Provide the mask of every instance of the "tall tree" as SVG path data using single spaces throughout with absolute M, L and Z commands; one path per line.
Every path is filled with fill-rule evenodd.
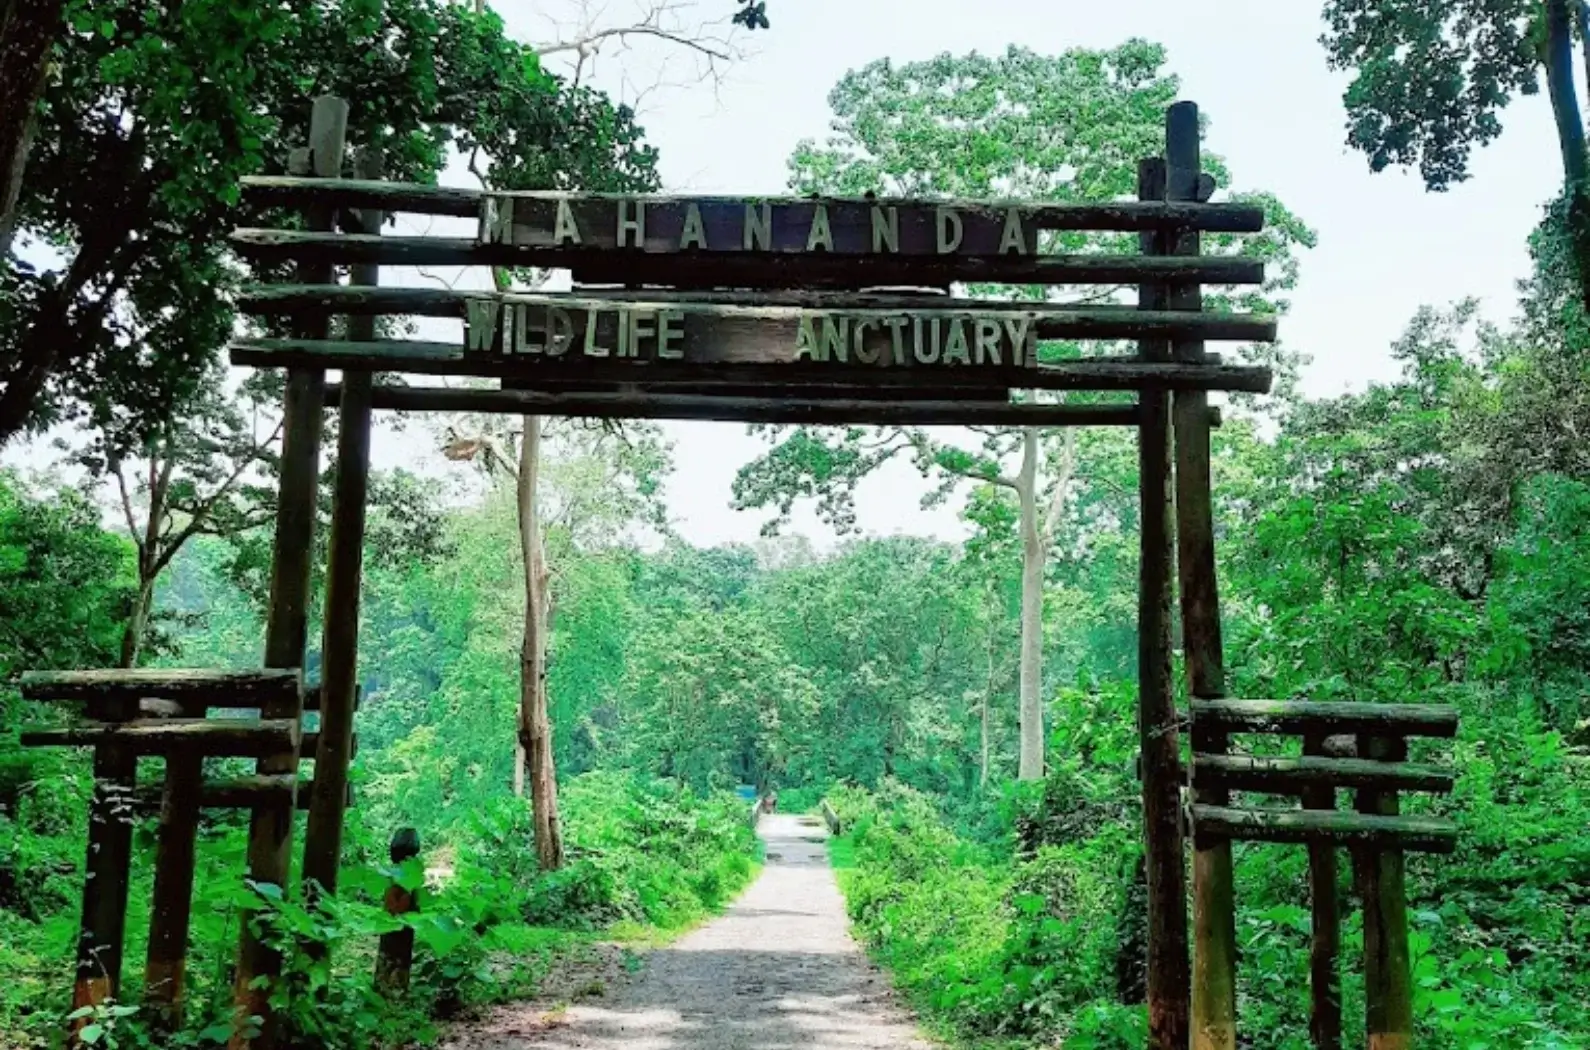
M 0 443 L 107 402 L 154 425 L 194 389 L 232 331 L 233 316 L 226 292 L 239 273 L 224 240 L 229 228 L 250 222 L 237 205 L 239 177 L 253 172 L 280 172 L 289 149 L 300 144 L 308 98 L 326 91 L 349 99 L 351 141 L 384 150 L 389 178 L 432 182 L 456 146 L 519 182 L 599 189 L 653 172 L 656 154 L 642 144 L 632 113 L 596 93 L 542 73 L 532 49 L 505 38 L 500 18 L 441 0 L 331 0 L 327 3 L 280 5 L 201 0 L 153 6 L 138 0 L 67 0 L 68 33 L 58 51 L 61 72 L 48 78 L 19 210 L 18 231 L 60 256 L 40 268 L 7 265 L 0 277 Z M 161 354 L 149 353 L 151 331 L 173 327 Z
M 281 428 L 281 417 L 262 390 L 247 387 L 237 392 L 225 390 L 225 377 L 216 370 L 196 397 L 186 400 L 153 434 L 124 433 L 112 419 L 86 430 L 87 441 L 73 449 L 72 458 L 113 491 L 111 498 L 137 553 L 138 587 L 123 630 L 119 666 L 130 668 L 137 665 L 150 629 L 156 583 L 185 545 L 199 535 L 237 537 L 270 521 L 274 516 L 272 487 L 264 482 L 276 459 L 275 447 Z
M 473 462 L 489 475 L 511 481 L 517 518 L 524 595 L 514 779 L 517 794 L 529 788 L 536 836 L 535 849 L 544 867 L 555 868 L 562 864 L 563 850 L 559 825 L 551 712 L 546 665 L 555 605 L 555 585 L 547 553 L 547 532 L 551 530 L 563 556 L 622 537 L 633 521 L 659 521 L 659 476 L 668 469 L 667 451 L 655 427 L 641 424 L 621 430 L 597 424 L 569 423 L 550 432 L 541 417 L 524 417 L 517 432 L 497 417 L 462 417 L 444 424 L 444 454 L 452 460 Z M 544 474 L 550 474 L 550 492 Z
M 1572 237 L 1582 302 L 1590 310 L 1590 185 L 1587 181 L 1586 134 L 1575 82 L 1574 37 L 1578 35 L 1583 67 L 1590 72 L 1590 7 L 1579 0 L 1328 0 L 1323 9 L 1327 26 L 1324 38 L 1330 68 L 1353 73 L 1345 95 L 1349 144 L 1367 155 L 1374 172 L 1390 166 L 1417 166 L 1428 188 L 1438 192 L 1468 178 L 1471 152 L 1492 142 L 1501 132 L 1499 113 L 1518 95 L 1538 95 L 1543 71 L 1555 122 L 1564 177 L 1565 221 Z
M 1015 46 L 998 57 L 948 55 L 899 66 L 885 59 L 846 75 L 829 96 L 836 117 L 827 143 L 802 142 L 791 159 L 791 187 L 799 192 L 1075 201 L 1116 199 L 1134 193 L 1138 158 L 1162 151 L 1164 110 L 1176 97 L 1178 82 L 1164 71 L 1164 49 L 1137 39 L 1109 51 L 1075 50 L 1049 57 Z M 873 431 L 860 428 L 773 430 L 777 446 L 741 472 L 734 490 L 739 507 L 777 506 L 783 518 L 801 496 L 818 496 L 822 512 L 841 529 L 853 525 L 851 498 L 858 482 L 893 457 L 904 456 L 939 483 L 936 499 L 965 481 L 1006 489 L 1017 502 L 1021 549 L 1020 778 L 1043 776 L 1042 650 L 1044 570 L 1091 441 L 1070 430 L 1056 432 L 1030 428 L 981 428 L 951 440 L 917 427 Z M 1270 196 L 1248 195 L 1267 209 L 1270 230 L 1259 238 L 1208 237 L 1208 251 L 1254 253 L 1275 263 L 1270 294 L 1296 279 L 1291 246 L 1311 243 L 1312 234 Z M 1044 250 L 1130 249 L 1121 237 L 1068 233 L 1047 236 Z M 1027 298 L 1077 298 L 1077 290 L 979 288 L 982 293 Z M 1206 166 L 1221 187 L 1231 181 L 1221 159 L 1206 154 Z M 1078 355 L 1081 347 L 1056 344 L 1040 348 L 1045 359 Z M 1245 306 L 1269 306 L 1261 292 L 1240 299 Z
M 101 528 L 99 510 L 79 491 L 27 483 L 12 471 L 0 470 L 0 674 L 8 677 L 28 669 L 67 668 L 102 665 L 113 659 L 135 582 L 131 552 L 127 542 Z

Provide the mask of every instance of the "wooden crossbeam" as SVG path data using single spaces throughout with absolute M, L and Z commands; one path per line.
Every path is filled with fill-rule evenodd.
M 208 809 L 249 809 L 261 806 L 281 806 L 294 798 L 294 777 L 288 773 L 244 776 L 204 783 L 199 790 L 199 806 Z M 134 790 L 133 806 L 140 811 L 158 810 L 162 803 L 164 788 L 160 785 L 144 785 Z M 296 805 L 299 810 L 309 809 L 313 779 L 297 781 Z M 353 805 L 353 790 L 350 784 L 346 792 L 346 805 Z
M 157 719 L 135 719 L 124 722 L 85 722 L 71 727 L 29 729 L 20 734 L 20 744 L 25 747 L 59 746 L 80 747 L 121 746 L 138 755 L 183 752 L 195 752 L 213 756 L 258 757 L 292 748 L 300 735 L 297 720 L 283 719 L 244 720 L 239 719 L 161 718 Z
M 24 672 L 18 680 L 23 697 L 37 701 L 90 701 L 158 699 L 202 702 L 209 706 L 258 707 L 261 702 L 294 694 L 299 688 L 299 671 L 270 669 L 230 671 L 147 668 L 143 669 L 104 669 L 69 671 Z
M 770 387 L 770 393 L 799 392 L 807 382 L 819 387 L 877 387 L 882 398 L 885 390 L 915 386 L 1114 391 L 1157 385 L 1165 388 L 1263 392 L 1269 388 L 1273 374 L 1265 367 L 1203 363 L 1149 362 L 1126 356 L 1075 359 L 1023 369 L 944 368 L 911 370 L 861 366 L 847 369 L 813 364 L 715 363 L 606 358 L 559 361 L 545 358 L 469 353 L 457 344 L 420 341 L 357 342 L 295 339 L 238 340 L 228 346 L 232 365 L 258 367 L 315 367 L 448 376 L 515 377 L 528 384 L 543 375 L 555 383 L 606 384 L 704 383 Z
M 794 292 L 760 292 L 684 293 L 666 290 L 583 290 L 573 293 L 509 294 L 448 289 L 350 286 L 258 285 L 245 289 L 237 302 L 244 313 L 260 316 L 301 314 L 390 315 L 468 318 L 471 304 L 502 303 L 567 309 L 614 308 L 713 312 L 724 316 L 795 322 L 803 314 L 841 312 L 861 320 L 879 321 L 903 314 L 942 318 L 984 316 L 1027 319 L 1038 339 L 1105 340 L 1155 338 L 1194 338 L 1212 341 L 1273 342 L 1278 328 L 1274 315 L 1213 311 L 1140 310 L 1121 306 L 1073 306 L 1026 301 L 972 300 L 928 295 Z
M 1382 816 L 1352 812 L 1307 810 L 1243 809 L 1195 804 L 1191 808 L 1192 828 L 1197 836 L 1284 843 L 1327 842 L 1342 846 L 1362 845 L 1385 846 L 1422 852 L 1449 853 L 1455 850 L 1457 829 L 1455 823 L 1443 818 L 1412 816 Z
M 317 179 L 287 176 L 249 176 L 242 179 L 243 198 L 253 204 L 303 208 L 319 205 L 470 218 L 479 218 L 487 198 L 582 202 L 619 201 L 643 204 L 650 210 L 661 207 L 687 209 L 691 203 L 707 207 L 729 205 L 743 207 L 746 202 L 720 197 L 669 197 L 634 195 L 575 195 L 548 193 L 490 194 L 480 190 L 347 179 Z M 1184 227 L 1212 232 L 1249 233 L 1264 229 L 1263 209 L 1245 204 L 1193 204 L 1126 201 L 1078 204 L 1018 204 L 1023 221 L 1040 229 L 1119 231 Z M 936 208 L 942 205 L 966 213 L 993 211 L 1002 213 L 1011 205 L 996 201 L 917 202 L 869 198 L 756 198 L 755 204 L 809 208 L 820 200 L 833 211 L 845 206 L 893 208 Z
M 316 757 L 319 746 L 320 735 L 317 730 L 309 730 L 302 733 L 300 745 L 300 759 L 313 761 Z M 349 759 L 356 757 L 358 750 L 358 737 L 355 733 L 351 739 Z
M 706 379 L 688 382 L 666 382 L 604 381 L 563 377 L 547 374 L 525 377 L 503 376 L 500 389 L 578 394 L 583 393 L 623 394 L 643 391 L 654 394 L 712 397 L 766 398 L 784 393 L 798 393 L 802 399 L 822 401 L 831 400 L 889 401 L 893 400 L 975 402 L 1005 404 L 1013 400 L 1011 387 L 976 384 L 957 385 L 952 381 L 935 383 L 920 373 L 903 372 L 892 375 L 886 371 L 876 374 L 878 382 L 858 383 L 831 382 L 763 383 Z M 903 377 L 911 377 L 909 382 L 896 382 Z
M 937 286 L 955 283 L 999 283 L 1029 285 L 1096 284 L 1134 284 L 1146 281 L 1191 282 L 1214 285 L 1259 285 L 1266 279 L 1263 261 L 1233 256 L 1159 257 L 1096 254 L 1025 256 L 1021 255 L 865 256 L 723 252 L 709 255 L 622 253 L 606 249 L 482 243 L 471 239 L 421 236 L 382 236 L 295 230 L 239 229 L 230 236 L 234 250 L 251 259 L 272 262 L 294 261 L 319 265 L 453 266 L 472 267 L 509 266 L 571 269 L 578 281 L 689 287 L 858 289 L 883 286 Z
M 1193 700 L 1191 710 L 1194 725 L 1202 722 L 1240 732 L 1296 734 L 1317 732 L 1325 735 L 1355 733 L 1392 737 L 1413 736 L 1450 738 L 1456 735 L 1460 714 L 1455 706 L 1434 704 L 1375 704 L 1371 703 L 1253 700 Z
M 394 386 L 375 388 L 374 404 L 377 409 L 547 415 L 621 419 L 650 419 L 824 425 L 1004 425 L 1050 427 L 1091 426 L 1136 426 L 1138 407 L 1128 404 L 1004 404 L 979 401 L 945 402 L 859 400 L 855 401 L 644 394 L 559 393 L 524 390 L 495 390 Z M 328 386 L 327 402 L 340 394 L 337 385 Z
M 1195 754 L 1193 758 L 1193 784 L 1195 788 L 1221 788 L 1282 794 L 1301 794 L 1313 788 L 1351 788 L 1370 787 L 1382 790 L 1407 790 L 1448 793 L 1453 789 L 1455 778 L 1452 772 L 1429 765 L 1373 761 L 1366 759 L 1304 756 L 1300 758 L 1241 755 L 1211 755 Z

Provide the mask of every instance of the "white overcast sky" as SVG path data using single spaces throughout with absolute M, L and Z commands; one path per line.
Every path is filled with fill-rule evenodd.
M 777 192 L 785 187 L 786 161 L 797 140 L 826 135 L 830 118 L 826 95 L 844 73 L 881 57 L 910 62 L 945 52 L 999 52 L 1013 43 L 1049 53 L 1075 47 L 1110 47 L 1135 36 L 1163 43 L 1186 98 L 1199 102 L 1210 123 L 1206 148 L 1226 156 L 1239 187 L 1272 190 L 1319 233 L 1319 248 L 1304 255 L 1302 279 L 1281 332 L 1287 343 L 1312 356 L 1304 390 L 1314 396 L 1338 393 L 1393 374 L 1388 347 L 1417 307 L 1476 295 L 1491 318 L 1506 319 L 1514 310 L 1515 282 L 1527 272 L 1526 238 L 1560 178 L 1548 105 L 1543 96 L 1519 100 L 1504 113 L 1505 135 L 1475 159 L 1472 180 L 1447 194 L 1427 194 L 1416 176 L 1395 171 L 1371 176 L 1362 156 L 1344 147 L 1343 79 L 1324 68 L 1319 0 L 1118 0 L 1106 4 L 1050 0 L 769 0 L 773 30 L 739 37 L 753 53 L 720 86 L 659 91 L 643 100 L 642 118 L 668 190 L 752 194 Z M 762 516 L 731 511 L 728 492 L 735 472 L 761 445 L 738 424 L 670 424 L 678 465 L 667 489 L 672 515 L 685 538 L 702 545 L 755 538 Z M 922 485 L 902 464 L 864 487 L 859 519 L 865 531 L 958 534 L 953 508 L 930 512 L 917 509 Z M 492 0 L 517 38 L 545 42 L 579 15 L 578 0 Z M 383 434 L 374 447 L 377 465 L 449 469 L 428 449 L 423 428 L 411 427 L 407 436 Z M 603 58 L 594 82 L 617 88 L 621 70 L 644 83 L 658 52 L 644 48 Z M 600 24 L 616 25 L 649 0 L 609 0 Z M 698 17 L 715 17 L 733 7 L 732 0 L 696 0 Z M 800 517 L 796 525 L 818 539 L 829 535 L 811 516 Z

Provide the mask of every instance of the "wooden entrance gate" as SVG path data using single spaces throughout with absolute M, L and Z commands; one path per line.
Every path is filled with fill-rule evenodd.
M 1396 789 L 1449 789 L 1450 776 L 1403 762 L 1404 737 L 1456 727 L 1451 711 L 1327 704 L 1255 705 L 1225 700 L 1210 477 L 1211 391 L 1267 392 L 1267 368 L 1223 363 L 1206 343 L 1274 341 L 1273 317 L 1204 308 L 1203 285 L 1261 285 L 1262 261 L 1202 252 L 1201 235 L 1260 233 L 1265 217 L 1257 206 L 1210 202 L 1214 181 L 1202 172 L 1197 107 L 1183 102 L 1168 110 L 1165 155 L 1140 162 L 1138 200 L 1097 204 L 489 193 L 380 182 L 368 160 L 344 179 L 346 105 L 328 97 L 315 104 L 310 148 L 294 157 L 291 176 L 247 179 L 246 200 L 300 212 L 302 228 L 236 231 L 236 250 L 257 260 L 295 264 L 298 283 L 251 288 L 241 299 L 244 312 L 285 323 L 285 336 L 237 341 L 232 363 L 286 369 L 285 434 L 268 630 L 255 718 L 225 753 L 255 755 L 259 773 L 246 785 L 202 785 L 192 756 L 222 751 L 174 743 L 223 737 L 197 693 L 194 707 L 144 713 L 138 704 L 170 695 L 146 676 L 98 673 L 97 727 L 32 738 L 31 742 L 96 746 L 96 774 L 107 788 L 131 785 L 136 755 L 169 741 L 162 838 L 168 921 L 165 1010 L 179 1012 L 195 805 L 223 797 L 252 810 L 247 873 L 259 885 L 285 886 L 297 808 L 309 809 L 303 865 L 307 893 L 335 893 L 353 735 L 360 573 L 373 408 L 788 423 L 1135 427 L 1140 435 L 1141 517 L 1139 711 L 1149 918 L 1148 988 L 1151 1047 L 1236 1048 L 1232 839 L 1308 842 L 1316 876 L 1316 1039 L 1333 1047 L 1335 844 L 1352 844 L 1375 934 L 1369 958 L 1371 1047 L 1408 1046 L 1406 928 L 1402 914 L 1401 849 L 1451 847 L 1450 824 L 1396 815 Z M 113 830 L 90 870 L 106 880 L 86 891 L 78 1002 L 86 1005 L 117 995 L 127 848 Z M 336 486 L 326 582 L 323 683 L 301 687 L 323 405 L 339 410 Z M 380 266 L 559 267 L 573 272 L 574 292 L 531 294 L 380 287 Z M 235 982 L 240 1021 L 234 1047 L 276 1045 L 267 996 L 281 959 L 245 930 Z M 965 283 L 1092 287 L 1096 300 L 1133 285 L 1136 305 L 1065 306 L 1042 299 L 962 299 L 950 291 Z M 377 317 L 457 317 L 466 331 L 457 344 L 377 339 Z M 1261 759 L 1227 752 L 1230 731 L 1301 732 L 1310 746 L 1305 759 Z M 383 217 L 397 211 L 477 220 L 475 238 L 382 235 Z M 1172 669 L 1173 596 L 1178 587 L 1194 758 L 1184 762 Z M 376 385 L 376 372 L 500 378 L 499 389 Z M 1135 342 L 1135 353 L 1041 361 L 1044 340 Z M 1122 234 L 1121 252 L 1078 254 L 1056 250 L 1069 230 Z M 1231 789 L 1297 795 L 1309 808 L 1292 811 L 1232 807 Z M 1193 833 L 1193 947 L 1189 947 L 1185 837 Z M 1334 813 L 1334 788 L 1357 787 L 1359 813 Z M 1069 402 L 1031 391 L 1108 391 L 1114 396 Z M 1356 733 L 1354 755 L 1327 750 L 1327 735 Z M 321 720 L 312 740 L 300 729 L 307 699 Z M 34 692 L 64 689 L 61 679 L 39 678 Z M 211 695 L 229 684 L 195 672 Z M 314 759 L 314 778 L 300 781 L 300 758 Z

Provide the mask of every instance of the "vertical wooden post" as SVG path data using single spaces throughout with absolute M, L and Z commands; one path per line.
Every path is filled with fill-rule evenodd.
M 1412 1044 L 1412 999 L 1403 851 L 1393 846 L 1369 846 L 1356 851 L 1357 882 L 1363 905 L 1364 962 L 1368 1044 L 1369 1050 L 1407 1050 Z M 1399 738 L 1360 737 L 1359 755 L 1382 761 L 1405 761 L 1407 754 L 1406 741 Z M 1361 789 L 1357 794 L 1357 809 L 1364 814 L 1396 815 L 1400 809 L 1396 792 Z
M 187 957 L 204 757 L 197 753 L 171 753 L 167 755 L 155 863 L 152 909 L 145 967 L 144 1007 L 153 1032 L 167 1034 L 181 1027 Z
M 1172 581 L 1170 396 L 1163 388 L 1146 387 L 1141 391 L 1140 456 L 1141 537 L 1139 616 L 1139 721 L 1143 779 L 1145 844 L 1148 888 L 1148 993 L 1150 1046 L 1156 1050 L 1184 1050 L 1189 1044 L 1189 971 L 1183 837 L 1180 798 L 1179 735 L 1171 672 L 1171 625 Z M 1139 162 L 1139 199 L 1163 200 L 1167 166 L 1161 157 Z M 1163 308 L 1166 294 L 1159 285 L 1142 286 L 1139 305 L 1147 309 Z M 1169 360 L 1171 346 L 1163 341 L 1144 341 L 1139 349 L 1146 360 Z M 1143 234 L 1144 250 L 1159 253 L 1166 247 L 1158 234 Z
M 267 615 L 264 664 L 273 668 L 302 668 L 305 649 L 316 512 L 325 377 L 322 369 L 293 368 L 288 371 L 284 403 L 284 433 L 269 606 Z M 231 1050 L 271 1050 L 279 1035 L 269 1007 L 270 987 L 280 972 L 281 956 L 244 922 L 234 983 L 235 1014 Z M 297 796 L 274 806 L 260 806 L 252 812 L 248 849 L 248 873 L 252 882 L 285 888 L 290 867 L 292 828 Z M 310 138 L 311 167 L 316 176 L 331 178 L 341 174 L 348 106 L 345 101 L 327 96 L 314 101 Z M 274 701 L 260 711 L 263 718 L 302 719 L 302 691 L 296 691 L 291 701 Z M 296 749 L 258 761 L 259 774 L 296 773 L 298 756 Z M 299 277 L 304 283 L 329 284 L 334 279 L 331 266 L 303 265 Z M 302 337 L 325 338 L 329 329 L 322 319 L 303 323 Z M 313 229 L 330 230 L 333 216 L 326 210 L 309 217 Z
M 343 834 L 356 698 L 363 542 L 365 534 L 372 412 L 372 375 L 367 371 L 344 371 L 341 399 L 334 505 L 330 533 L 323 630 L 321 711 L 307 826 L 303 872 L 307 893 L 335 894 Z M 373 341 L 375 333 L 375 317 L 361 316 L 348 319 L 350 340 Z M 356 173 L 360 179 L 379 180 L 382 169 L 380 154 L 367 153 L 357 158 Z M 380 235 L 384 214 L 378 208 L 359 213 L 360 233 Z M 354 268 L 352 284 L 370 286 L 379 284 L 379 266 L 363 264 Z
M 123 745 L 96 746 L 93 755 L 93 797 L 90 808 L 84 888 L 72 1005 L 73 1011 L 114 1000 L 119 997 L 130 866 L 132 830 L 132 797 L 137 758 Z M 101 717 L 108 721 L 124 721 L 134 716 L 136 704 L 125 700 L 109 700 Z M 91 1019 L 81 1017 L 72 1023 L 72 1042 L 76 1045 L 76 1034 Z
M 406 926 L 399 930 L 383 934 L 379 941 L 375 977 L 377 988 L 389 997 L 401 994 L 408 989 L 413 954 L 414 930 Z M 412 828 L 402 828 L 395 833 L 390 846 L 389 855 L 395 866 L 419 855 L 420 843 L 417 831 Z M 384 901 L 386 912 L 391 915 L 407 914 L 418 910 L 418 895 L 393 882 L 386 891 Z
M 1308 847 L 1312 929 L 1310 959 L 1311 991 L 1310 1036 L 1317 1050 L 1342 1050 L 1341 986 L 1338 957 L 1340 949 L 1339 912 L 1336 894 L 1337 872 L 1336 848 L 1329 842 L 1311 842 Z M 1304 809 L 1335 810 L 1335 789 L 1328 786 L 1308 788 L 1302 797 Z M 1323 757 L 1326 753 L 1324 733 L 1305 735 L 1304 754 Z
M 1174 396 L 1176 531 L 1184 648 L 1189 695 L 1203 700 L 1224 697 L 1223 649 L 1213 527 L 1210 430 L 1207 392 L 1179 391 Z M 1193 863 L 1192 1050 L 1236 1050 L 1236 963 L 1232 847 L 1230 839 L 1203 841 L 1195 837 Z M 1199 119 L 1197 105 L 1182 101 L 1167 111 L 1167 199 L 1174 201 L 1203 200 Z M 1229 745 L 1226 732 L 1193 725 L 1193 751 L 1199 754 L 1223 754 Z M 1175 285 L 1169 290 L 1170 309 L 1201 310 L 1202 296 L 1199 285 Z M 1172 347 L 1174 360 L 1197 363 L 1206 359 L 1203 342 L 1178 340 Z M 1171 251 L 1179 255 L 1201 255 L 1201 237 L 1195 230 L 1178 233 Z M 1229 804 L 1229 791 L 1202 788 L 1195 793 L 1197 802 L 1223 806 Z

